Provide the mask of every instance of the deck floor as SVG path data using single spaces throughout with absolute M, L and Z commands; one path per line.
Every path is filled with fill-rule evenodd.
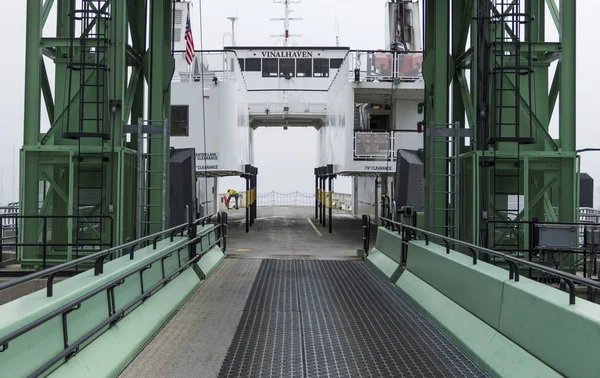
M 250 233 L 244 233 L 245 225 L 236 215 L 231 218 L 227 259 L 197 290 L 180 310 L 147 345 L 122 373 L 121 377 L 439 377 L 478 377 L 487 375 L 393 285 L 388 282 L 370 263 L 355 258 L 357 249 L 362 245 L 362 231 L 360 219 L 338 212 L 332 235 L 322 231 L 320 236 L 307 219 L 311 217 L 306 210 L 272 209 L 261 211 Z

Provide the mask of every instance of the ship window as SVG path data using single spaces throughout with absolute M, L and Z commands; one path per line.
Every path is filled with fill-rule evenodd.
M 324 59 L 320 58 L 321 59 L 314 59 L 313 62 L 313 68 L 314 66 L 313 73 L 314 71 L 313 76 L 316 77 L 328 77 L 329 75 L 329 63 L 328 59 Z
M 266 59 L 262 59 L 262 76 L 265 77 L 277 77 L 278 75 L 278 59 L 274 58 L 264 58 Z
M 177 25 L 181 25 L 183 22 L 183 10 L 179 9 L 175 9 L 177 10 L 174 10 L 174 24 Z
M 343 60 L 344 59 L 338 58 L 334 58 L 336 59 L 330 59 L 330 69 L 339 69 L 342 64 Z
M 241 71 L 245 71 L 245 59 L 241 58 L 239 59 L 238 60 L 239 64 L 241 69 Z M 233 59 L 234 61 L 236 60 L 234 59 Z
M 312 59 L 302 58 L 296 60 L 296 76 L 299 77 L 311 77 L 312 75 Z
M 261 59 L 259 58 L 248 58 L 246 59 L 245 60 L 245 64 L 244 70 L 247 71 L 257 72 L 261 71 Z
M 174 42 L 181 42 L 181 38 L 182 30 L 180 27 L 176 27 L 174 28 L 173 29 L 174 34 L 173 38 Z
M 281 77 L 294 77 L 295 75 L 295 59 L 291 59 L 287 58 L 288 59 L 280 59 L 279 62 L 279 72 Z
M 189 136 L 189 105 L 171 105 L 171 136 Z

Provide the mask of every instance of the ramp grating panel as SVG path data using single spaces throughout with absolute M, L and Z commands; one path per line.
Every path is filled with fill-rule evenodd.
M 462 377 L 483 377 L 488 375 L 481 369 L 399 291 L 363 261 L 291 260 L 264 260 L 252 288 L 241 319 L 218 377 Z

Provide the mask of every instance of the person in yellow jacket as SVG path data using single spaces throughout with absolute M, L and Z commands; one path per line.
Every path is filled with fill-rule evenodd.
M 228 195 L 227 202 L 227 206 L 229 209 L 229 202 L 232 197 L 235 198 L 235 209 L 239 209 L 239 193 L 233 189 L 228 189 L 227 191 Z

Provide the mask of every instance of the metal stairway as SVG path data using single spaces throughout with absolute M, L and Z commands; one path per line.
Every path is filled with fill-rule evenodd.
M 77 88 L 76 82 L 79 81 L 79 94 L 78 109 L 69 109 L 67 116 L 67 130 L 62 134 L 64 138 L 77 140 L 77 151 L 75 157 L 75 201 L 74 205 L 76 212 L 74 241 L 76 258 L 96 251 L 105 244 L 106 218 L 100 218 L 107 214 L 106 201 L 106 188 L 107 184 L 106 165 L 108 158 L 104 151 L 105 142 L 111 138 L 107 128 L 109 117 L 108 110 L 108 44 L 109 38 L 107 25 L 110 15 L 110 0 L 82 0 L 78 9 L 74 9 L 69 13 L 72 26 L 69 50 L 69 61 L 67 65 L 69 72 L 69 98 L 73 97 L 71 91 Z M 71 120 L 75 115 L 78 119 Z

